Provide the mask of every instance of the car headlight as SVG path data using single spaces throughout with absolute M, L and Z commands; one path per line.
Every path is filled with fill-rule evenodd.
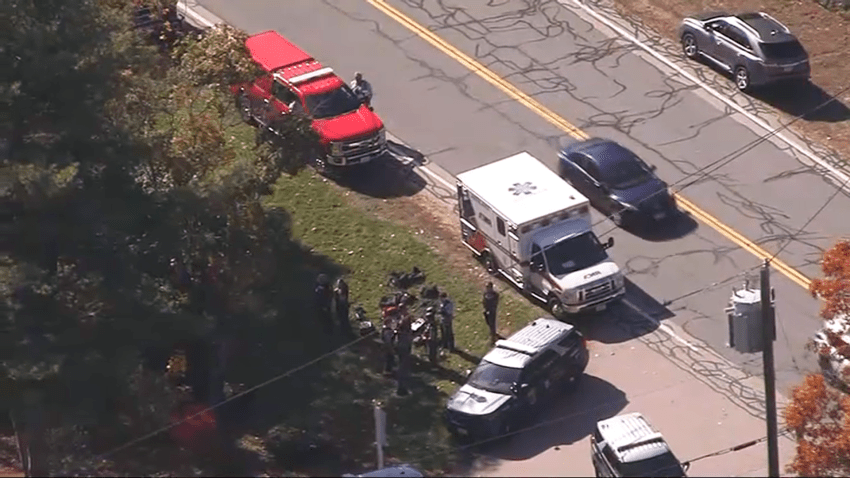
M 623 274 L 619 273 L 614 276 L 614 283 L 615 289 L 619 289 L 623 288 L 625 284 L 625 280 Z
M 331 155 L 338 156 L 342 154 L 342 143 L 340 142 L 331 142 L 330 145 L 330 149 Z

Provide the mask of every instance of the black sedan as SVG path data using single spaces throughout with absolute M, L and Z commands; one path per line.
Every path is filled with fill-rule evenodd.
M 600 138 L 593 138 L 566 146 L 559 154 L 559 175 L 590 199 L 591 203 L 604 214 L 608 216 L 619 226 L 630 225 L 634 219 L 655 222 L 672 218 L 677 211 L 674 200 L 668 191 L 668 185 L 654 174 L 655 167 L 648 165 L 632 152 L 614 141 Z

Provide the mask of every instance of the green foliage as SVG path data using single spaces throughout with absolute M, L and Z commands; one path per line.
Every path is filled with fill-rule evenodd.
M 110 0 L 0 2 L 0 150 L 0 211 L 6 219 L 0 244 L 0 295 L 4 332 L 0 339 L 0 376 L 5 380 L 3 405 L 19 409 L 23 389 L 44 390 L 49 427 L 56 427 L 67 444 L 71 424 L 85 429 L 93 442 L 108 434 L 110 443 L 149 430 L 151 424 L 165 421 L 169 402 L 138 391 L 140 380 L 140 367 L 150 350 L 169 350 L 177 341 L 209 335 L 226 321 L 225 315 L 245 309 L 236 291 L 247 291 L 262 282 L 264 264 L 274 264 L 275 247 L 288 243 L 287 228 L 270 228 L 258 200 L 283 169 L 304 165 L 301 151 L 286 152 L 255 141 L 253 129 L 241 124 L 225 85 L 253 73 L 242 40 L 244 33 L 225 28 L 214 30 L 209 38 L 188 41 L 176 64 L 165 60 L 132 29 L 133 3 Z M 284 147 L 305 147 L 313 137 L 307 122 L 293 118 Z M 181 289 L 169 264 L 173 260 L 185 265 L 195 282 Z M 52 456 L 65 469 L 81 469 L 86 453 L 70 464 Z M 214 269 L 220 278 L 214 283 L 201 282 L 201 277 Z M 128 405 L 127 397 L 136 397 L 135 405 Z

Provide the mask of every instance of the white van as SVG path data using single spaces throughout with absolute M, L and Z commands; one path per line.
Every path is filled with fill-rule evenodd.
M 547 304 L 554 315 L 604 310 L 609 302 L 625 295 L 624 278 L 619 268 L 608 256 L 606 250 L 613 245 L 613 237 L 602 245 L 591 229 L 589 200 L 526 151 L 460 174 L 456 180 L 463 243 L 484 262 L 491 274 L 500 274 L 527 294 Z

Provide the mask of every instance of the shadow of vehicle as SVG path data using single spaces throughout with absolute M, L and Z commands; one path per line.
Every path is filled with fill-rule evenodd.
M 519 432 L 501 441 L 488 446 L 482 445 L 478 451 L 485 459 L 477 465 L 486 467 L 487 458 L 505 460 L 524 460 L 535 456 L 554 446 L 567 445 L 577 442 L 590 435 L 598 421 L 614 416 L 624 409 L 629 402 L 625 393 L 610 383 L 594 376 L 585 375 L 575 393 L 568 393 L 557 399 Z
M 813 83 L 807 82 L 802 84 L 792 85 L 779 85 L 754 90 L 750 95 L 792 116 L 801 116 L 805 121 L 828 122 L 838 122 L 850 120 L 850 109 L 844 103 Z
M 365 164 L 353 167 L 348 170 L 336 172 L 333 178 L 339 185 L 368 196 L 382 199 L 412 196 L 426 187 L 427 182 L 414 171 L 415 163 L 413 162 L 406 164 L 398 160 L 391 154 L 386 154 Z
M 627 278 L 625 282 L 626 291 L 625 298 L 610 306 L 607 311 L 594 317 L 576 322 L 576 326 L 584 335 L 586 339 L 609 344 L 624 342 L 652 332 L 658 328 L 659 322 L 674 316 L 672 312 L 641 289 Z
M 792 116 L 802 116 L 805 121 L 838 122 L 850 119 L 850 109 L 842 102 L 812 82 L 792 84 L 784 84 L 780 83 L 761 87 L 755 87 L 746 94 Z M 711 69 L 730 81 L 734 82 L 731 73 L 720 68 L 710 61 L 701 58 L 696 62 Z
M 686 211 L 677 210 L 675 216 L 666 221 L 659 223 L 644 222 L 626 227 L 625 230 L 642 239 L 652 242 L 660 242 L 669 241 L 682 238 L 693 232 L 698 228 L 699 224 Z

